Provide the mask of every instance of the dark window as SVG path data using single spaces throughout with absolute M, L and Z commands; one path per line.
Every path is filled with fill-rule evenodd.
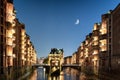
M 1 23 L 3 26 L 3 17 L 1 17 Z
M 3 17 L 3 9 L 1 7 L 1 14 Z
M 3 35 L 3 27 L 1 25 L 0 30 Z
M 1 35 L 1 41 L 3 44 L 3 35 Z
M 111 32 L 109 32 L 109 36 L 111 37 Z
M 102 60 L 102 66 L 105 66 L 105 60 Z
M 3 6 L 3 2 L 4 1 L 0 0 L 1 4 L 1 6 Z
M 109 53 L 111 53 L 111 49 L 110 48 Z
M 0 49 L 2 50 L 0 51 L 2 55 L 3 53 L 3 46 L 2 43 Z
M 111 24 L 111 19 L 109 19 L 109 24 Z
M 109 38 L 109 42 L 111 43 L 111 38 Z
M 111 49 L 111 44 L 109 44 L 109 49 Z
M 109 26 L 109 32 L 111 32 L 111 26 Z
M 0 74 L 3 74 L 3 54 L 2 56 L 3 52 L 3 46 L 1 46 L 1 50 L 0 54 L 1 52 L 0 58 L 0 62 L 1 60 L 0 64 L 1 68 L 0 66 Z

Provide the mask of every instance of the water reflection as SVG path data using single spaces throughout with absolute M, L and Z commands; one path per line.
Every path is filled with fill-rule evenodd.
M 38 68 L 38 69 L 34 71 L 33 75 L 31 76 L 29 80 L 91 80 L 87 78 L 89 77 L 86 77 L 84 73 L 82 73 L 79 71 L 75 69 L 69 68 L 70 67 L 66 68 L 62 71 L 61 71 L 60 75 L 56 75 L 50 76 L 50 74 L 45 73 L 45 69 L 43 68 Z M 90 79 L 93 80 L 99 80 L 97 79 Z
M 64 80 L 63 70 L 62 72 L 61 70 L 60 75 L 56 75 L 56 74 L 51 76 L 49 73 L 48 77 L 48 80 Z
M 33 73 L 33 74 L 30 78 L 30 80 L 37 80 L 37 71 L 36 69 Z
M 48 80 L 46 78 L 45 69 L 41 67 L 42 68 L 37 69 L 37 80 Z
M 67 67 L 69 68 L 64 69 L 64 80 L 86 80 L 86 78 L 85 74 L 82 73 L 76 69 L 71 68 Z

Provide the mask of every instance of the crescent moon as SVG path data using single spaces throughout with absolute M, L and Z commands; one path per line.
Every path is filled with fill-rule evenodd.
M 75 23 L 77 26 L 80 22 L 79 19 L 77 19 Z

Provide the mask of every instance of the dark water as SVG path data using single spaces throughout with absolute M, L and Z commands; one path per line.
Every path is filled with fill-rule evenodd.
M 50 76 L 49 74 L 45 73 L 45 69 L 43 68 L 39 68 L 33 72 L 33 76 L 32 74 L 31 77 L 27 80 L 100 80 L 94 77 L 90 79 L 89 79 L 84 75 L 86 74 L 84 74 L 79 71 L 75 69 L 69 68 L 67 68 L 62 71 L 61 71 L 60 75 Z

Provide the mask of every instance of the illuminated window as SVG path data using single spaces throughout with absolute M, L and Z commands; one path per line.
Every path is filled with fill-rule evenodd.
M 104 40 L 100 40 L 100 51 L 106 51 L 107 49 L 107 40 L 105 38 Z
M 24 37 L 25 33 L 25 30 L 23 28 L 21 36 L 22 34 Z
M 85 48 L 85 52 L 88 52 L 88 48 Z
M 98 40 L 98 36 L 96 36 L 92 38 L 94 39 L 92 40 L 97 41 Z
M 12 45 L 13 42 L 11 38 L 7 38 L 6 42 L 7 44 L 8 45 Z
M 81 46 L 81 49 L 83 49 L 83 46 Z
M 105 39 L 101 40 L 100 41 L 100 46 L 103 46 L 107 44 L 107 40 Z
M 94 50 L 93 55 L 96 54 L 98 54 L 98 50 Z
M 85 42 L 86 46 L 88 43 L 87 39 Z
M 98 41 L 94 41 L 93 45 L 98 45 Z
M 26 47 L 23 46 L 20 48 L 24 49 Z
M 21 52 L 24 53 L 24 50 L 22 48 Z
M 107 22 L 105 20 L 103 23 L 102 21 L 101 29 L 105 29 L 107 26 Z
M 100 34 L 102 34 L 102 35 L 107 33 L 107 29 L 100 29 Z
M 80 54 L 81 58 L 83 56 L 83 52 L 81 52 Z
M 7 56 L 12 56 L 12 54 L 13 50 L 11 46 L 7 46 Z
M 97 30 L 97 26 L 95 24 L 93 30 Z
M 12 38 L 12 34 L 13 35 L 11 30 L 7 30 L 7 37 Z
M 107 47 L 106 46 L 102 46 L 100 49 L 100 51 L 106 51 L 107 49 Z
M 88 57 L 88 53 L 85 53 L 85 57 Z
M 14 29 L 13 29 L 11 29 L 11 33 L 13 33 L 14 35 L 15 31 Z
M 107 27 L 106 22 L 103 22 L 100 30 L 100 34 L 106 34 L 107 32 Z

